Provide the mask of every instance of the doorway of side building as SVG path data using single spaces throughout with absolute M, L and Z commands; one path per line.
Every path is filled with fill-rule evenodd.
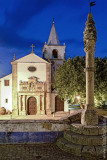
M 57 96 L 55 98 L 55 112 L 60 111 L 64 111 L 64 101 L 62 100 Z
M 28 100 L 27 114 L 30 115 L 35 115 L 37 112 L 37 101 L 35 97 L 30 97 Z

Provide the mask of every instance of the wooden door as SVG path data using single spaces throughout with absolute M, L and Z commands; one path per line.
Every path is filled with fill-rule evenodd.
M 55 98 L 55 109 L 56 113 L 58 111 L 64 111 L 64 101 L 62 100 L 57 96 Z
M 37 112 L 37 101 L 35 97 L 30 97 L 28 100 L 28 115 L 35 115 Z

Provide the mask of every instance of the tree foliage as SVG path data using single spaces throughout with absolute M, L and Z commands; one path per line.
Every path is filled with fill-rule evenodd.
M 85 65 L 85 57 L 81 57 L 77 56 L 79 57 L 75 57 L 72 59 L 69 58 L 63 65 L 59 67 L 59 68 L 54 75 L 55 82 L 54 87 L 57 91 L 60 97 L 64 99 L 72 98 L 73 101 L 75 97 L 75 96 L 79 95 L 84 98 L 85 96 L 85 84 L 84 86 L 85 82 L 85 75 L 84 71 Z
M 107 57 L 103 58 L 103 59 L 99 57 L 97 58 L 95 58 L 95 66 L 96 70 L 95 75 L 95 104 L 99 105 L 98 106 L 102 105 L 104 101 L 107 101 Z
M 76 56 L 78 57 L 70 58 L 61 66 L 59 68 L 55 73 L 54 76 L 55 82 L 53 85 L 53 86 L 58 93 L 61 98 L 64 99 L 72 98 L 72 104 L 73 102 L 75 97 L 79 95 L 80 95 L 81 99 L 80 98 L 80 103 L 84 103 L 85 105 L 86 93 L 86 81 L 84 69 L 85 67 L 85 56 L 82 57 L 78 56 Z M 95 58 L 95 65 L 96 69 L 95 76 L 95 101 L 96 105 L 102 104 L 102 102 L 107 100 L 106 87 L 107 89 L 107 80 L 106 82 L 107 76 L 107 58 Z

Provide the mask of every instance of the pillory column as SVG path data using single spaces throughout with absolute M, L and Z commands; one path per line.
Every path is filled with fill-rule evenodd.
M 82 113 L 81 118 L 81 123 L 85 125 L 97 125 L 98 123 L 98 117 L 97 113 L 94 108 L 94 70 L 95 72 L 94 63 L 94 59 L 95 47 L 97 39 L 97 32 L 95 26 L 95 22 L 94 22 L 92 13 L 89 13 L 88 16 L 84 33 L 84 50 L 86 53 L 86 66 L 85 70 L 86 74 L 86 104 L 85 109 Z

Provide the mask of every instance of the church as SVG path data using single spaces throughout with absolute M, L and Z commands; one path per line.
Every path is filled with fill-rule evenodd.
M 63 64 L 65 60 L 65 47 L 66 49 L 65 43 L 62 47 L 60 44 L 56 30 L 54 20 L 52 26 L 51 31 L 49 37 L 48 42 L 44 44 L 42 51 L 42 58 L 41 58 L 34 53 L 33 48 L 33 43 L 32 45 L 32 49 L 31 53 L 21 58 L 16 60 L 15 55 L 14 56 L 12 63 L 11 61 L 12 69 L 12 73 L 0 79 L 0 108 L 3 107 L 7 110 L 11 111 L 13 115 L 26 115 L 47 114 L 51 114 L 52 112 L 63 111 L 67 111 L 66 103 L 59 98 L 56 91 L 52 89 L 52 85 L 50 84 L 54 83 L 53 75 L 60 65 L 64 65 Z

